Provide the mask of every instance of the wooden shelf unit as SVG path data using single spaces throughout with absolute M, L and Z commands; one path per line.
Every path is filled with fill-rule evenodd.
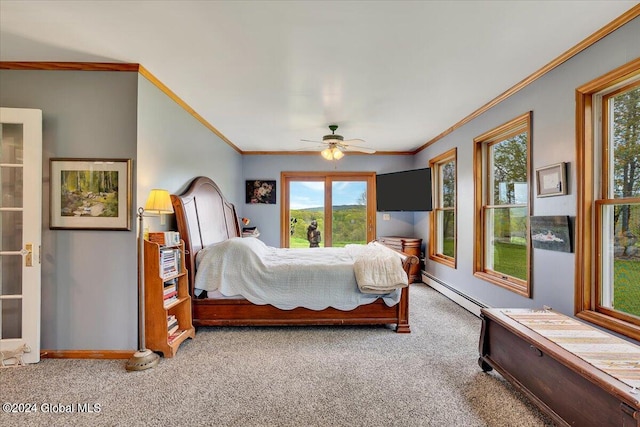
M 146 347 L 153 351 L 161 353 L 165 357 L 169 358 L 175 355 L 181 343 L 187 339 L 195 337 L 195 329 L 192 323 L 192 315 L 191 298 L 189 291 L 188 273 L 185 268 L 184 245 L 182 240 L 178 246 L 167 246 L 167 248 L 178 248 L 180 255 L 180 271 L 175 275 L 162 279 L 160 268 L 160 251 L 164 246 L 145 240 L 144 245 L 145 309 L 145 335 Z M 178 299 L 165 307 L 164 302 L 164 284 L 176 278 L 177 295 Z M 169 342 L 167 318 L 172 314 L 176 316 L 181 334 Z

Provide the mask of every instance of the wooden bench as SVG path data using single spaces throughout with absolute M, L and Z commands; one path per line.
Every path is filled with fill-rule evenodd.
M 640 427 L 640 347 L 567 316 L 548 310 L 504 309 L 481 309 L 482 327 L 479 345 L 480 356 L 478 363 L 484 371 L 496 370 L 528 397 L 559 426 L 592 426 L 596 427 L 613 426 Z

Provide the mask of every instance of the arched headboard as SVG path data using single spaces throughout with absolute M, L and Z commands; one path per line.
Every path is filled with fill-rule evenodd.
M 238 219 L 234 205 L 227 201 L 217 185 L 210 178 L 201 176 L 193 179 L 184 193 L 180 195 L 171 195 L 172 204 L 175 212 L 178 230 L 181 238 L 185 243 L 185 261 L 186 267 L 189 272 L 189 280 L 191 293 L 193 297 L 193 287 L 195 276 L 195 258 L 199 250 L 207 246 L 241 235 Z

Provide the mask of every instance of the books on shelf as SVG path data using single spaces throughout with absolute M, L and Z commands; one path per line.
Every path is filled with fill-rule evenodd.
M 261 234 L 260 233 L 257 227 L 243 227 L 242 232 L 242 237 L 257 237 Z
M 179 329 L 177 330 L 171 334 L 168 335 L 168 343 L 170 344 L 181 335 L 184 331 L 184 330 Z
M 178 296 L 176 291 L 176 294 L 170 297 L 164 299 L 164 307 L 167 308 L 172 304 L 177 301 L 178 301 Z
M 173 333 L 177 331 L 179 327 L 179 323 L 178 320 L 175 315 L 169 315 L 168 318 L 167 326 L 168 336 L 172 335 Z
M 162 232 L 149 232 L 148 239 L 151 242 L 156 243 L 160 245 L 166 246 L 179 245 L 180 243 L 180 237 L 179 232 L 173 231 L 166 231 Z
M 165 279 L 177 275 L 180 271 L 180 250 L 175 248 L 162 248 L 160 251 L 160 273 L 162 278 Z
M 169 337 L 175 333 L 179 328 L 179 323 L 178 325 L 177 321 L 175 325 L 172 325 L 170 329 L 168 329 L 168 337 Z
M 173 289 L 175 290 L 168 292 L 170 293 L 166 293 L 163 295 L 163 299 L 166 300 L 171 298 L 175 296 L 177 296 L 178 293 L 177 290 Z

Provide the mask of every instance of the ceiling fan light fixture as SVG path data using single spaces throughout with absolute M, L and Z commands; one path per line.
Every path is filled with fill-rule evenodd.
M 321 156 L 327 160 L 332 160 L 333 158 L 332 150 L 331 148 L 327 148 L 321 151 Z
M 330 147 L 325 149 L 321 151 L 321 156 L 327 160 L 338 160 L 344 157 L 344 153 L 337 147 L 336 146 L 332 146 Z

